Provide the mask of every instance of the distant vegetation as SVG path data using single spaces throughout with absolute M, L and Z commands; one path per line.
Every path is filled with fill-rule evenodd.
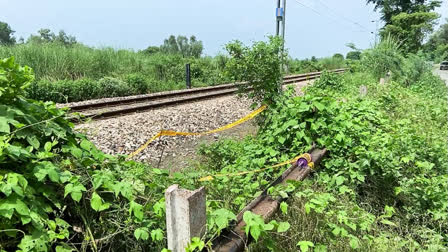
M 431 35 L 430 40 L 424 43 L 426 37 L 434 31 L 434 27 L 440 15 L 434 12 L 435 8 L 440 7 L 442 2 L 438 0 L 392 0 L 388 1 L 378 0 L 367 0 L 367 3 L 375 4 L 375 9 L 381 13 L 381 19 L 385 22 L 385 26 L 380 31 L 381 38 L 385 38 L 391 36 L 399 41 L 400 45 L 400 50 L 405 53 L 411 53 L 424 52 L 427 59 L 434 60 L 438 62 L 444 59 L 448 59 L 448 18 L 438 31 Z
M 441 25 L 441 26 L 435 33 L 431 35 L 428 41 L 424 46 L 424 50 L 428 57 L 438 63 L 442 61 L 443 60 L 448 60 L 448 17 L 446 20 L 445 18 L 445 23 Z
M 223 72 L 228 59 L 227 55 L 203 56 L 203 43 L 194 36 L 187 37 L 183 36 L 171 36 L 165 40 L 161 46 L 150 46 L 146 49 L 137 52 L 130 50 L 107 48 L 92 48 L 78 42 L 75 37 L 60 31 L 56 34 L 48 29 L 40 29 L 37 34 L 31 35 L 27 40 L 16 43 L 9 26 L 3 23 L 5 38 L 0 49 L 0 57 L 7 57 L 14 56 L 18 63 L 32 67 L 35 73 L 36 78 L 28 92 L 27 96 L 36 99 L 59 102 L 70 102 L 97 98 L 132 95 L 185 88 L 185 64 L 189 63 L 191 67 L 192 83 L 194 87 L 220 84 L 230 82 Z M 344 66 L 343 60 L 329 58 L 319 59 L 314 58 L 310 60 L 288 59 L 289 72 L 297 73 L 337 68 Z

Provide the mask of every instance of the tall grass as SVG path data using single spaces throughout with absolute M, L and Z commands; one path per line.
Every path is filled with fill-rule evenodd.
M 191 64 L 192 82 L 193 86 L 202 86 L 222 83 L 227 81 L 222 73 L 225 65 L 226 56 L 194 58 L 185 58 L 180 55 L 159 53 L 151 55 L 130 50 L 118 50 L 111 48 L 92 48 L 79 44 L 67 46 L 56 43 L 37 44 L 32 42 L 13 46 L 0 46 L 0 58 L 14 56 L 17 62 L 22 65 L 27 65 L 33 68 L 36 76 L 36 80 L 29 93 L 30 98 L 59 102 L 83 100 L 87 99 L 138 94 L 145 92 L 155 92 L 182 88 L 185 84 L 185 64 Z M 115 85 L 105 85 L 116 87 L 116 89 L 107 89 L 111 92 L 103 92 L 101 82 L 106 77 L 108 83 L 112 82 Z M 138 89 L 133 87 L 132 75 L 139 77 Z
M 23 65 L 27 65 L 33 68 L 37 79 L 59 80 L 66 79 L 92 78 L 97 79 L 107 76 L 111 76 L 123 74 L 149 71 L 144 66 L 152 63 L 148 56 L 129 50 L 117 50 L 110 48 L 105 48 L 97 49 L 78 44 L 69 47 L 55 43 L 48 43 L 46 44 L 22 44 L 14 46 L 0 46 L 0 57 L 4 58 L 14 56 L 17 62 Z

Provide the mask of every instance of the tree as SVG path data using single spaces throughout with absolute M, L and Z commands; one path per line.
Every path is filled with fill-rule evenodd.
M 360 51 L 360 48 L 359 50 L 353 42 L 349 42 L 351 43 L 347 43 L 346 46 L 355 51 Z
M 398 39 L 402 44 L 402 48 L 404 52 L 411 53 L 415 53 L 422 48 L 423 41 L 427 34 L 433 31 L 436 19 L 438 18 L 438 14 L 431 12 L 417 12 L 409 14 L 405 13 L 401 13 L 397 15 L 392 17 L 390 24 L 386 25 L 380 34 L 383 37 L 390 35 Z
M 166 53 L 173 54 L 180 54 L 184 57 L 194 57 L 198 58 L 202 55 L 203 47 L 202 41 L 197 40 L 195 36 L 191 36 L 189 40 L 186 36 L 177 36 L 177 39 L 173 34 L 167 39 L 165 39 L 163 44 L 160 48 L 161 51 Z
M 448 60 L 448 17 L 445 21 L 446 23 L 442 25 L 441 26 L 436 32 L 432 34 L 428 41 L 424 46 L 424 51 L 428 54 L 430 59 L 437 61 Z
M 77 43 L 76 39 L 74 36 L 68 35 L 62 30 L 60 30 L 58 34 L 59 35 L 54 36 L 53 42 L 62 44 L 67 45 L 71 45 Z
M 344 56 L 342 54 L 338 53 L 337 53 L 333 55 L 333 58 L 339 60 L 344 60 Z
M 278 96 L 282 91 L 282 71 L 281 66 L 285 63 L 286 55 L 282 50 L 283 40 L 276 36 L 270 36 L 268 42 L 261 41 L 253 43 L 252 47 L 246 46 L 240 41 L 235 41 L 226 45 L 226 49 L 230 57 L 226 65 L 225 74 L 231 79 L 237 82 L 242 81 L 247 81 L 247 85 L 239 85 L 239 92 L 245 94 L 254 101 L 253 105 L 260 103 L 273 104 Z
M 143 52 L 143 53 L 151 55 L 160 52 L 160 47 L 156 46 L 149 46 L 149 47 L 141 51 Z
M 172 35 L 167 39 L 165 39 L 163 44 L 161 47 L 161 51 L 165 52 L 166 53 L 175 54 L 179 53 L 179 47 L 177 43 L 176 37 L 173 35 Z
M 346 56 L 346 59 L 355 60 L 360 60 L 361 56 L 361 52 L 359 51 L 349 51 Z
M 203 49 L 203 45 L 202 41 L 196 39 L 196 38 L 194 35 L 190 37 L 190 55 L 194 57 L 198 58 L 201 56 Z
M 67 35 L 65 31 L 61 30 L 59 31 L 58 35 L 56 35 L 49 29 L 41 29 L 38 31 L 38 35 L 32 35 L 27 39 L 27 43 L 57 43 L 68 46 L 72 45 L 77 43 L 75 36 Z
M 0 21 L 0 45 L 4 44 L 5 45 L 11 45 L 15 44 L 16 41 L 14 36 L 13 35 L 14 32 L 8 24 Z
M 367 0 L 367 4 L 375 4 L 375 10 L 380 10 L 381 14 L 382 14 L 381 18 L 385 23 L 385 25 L 391 24 L 393 17 L 401 13 L 405 13 L 409 14 L 419 12 L 430 12 L 441 5 L 441 0 Z

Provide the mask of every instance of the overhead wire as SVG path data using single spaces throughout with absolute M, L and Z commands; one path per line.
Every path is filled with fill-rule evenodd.
M 343 19 L 350 23 L 351 23 L 363 29 L 367 32 L 369 32 L 369 29 L 357 22 L 350 19 L 343 15 L 338 13 L 331 8 L 322 1 L 321 0 L 317 0 L 317 2 L 318 2 L 327 9 L 331 12 L 334 13 L 332 14 Z
M 325 15 L 314 8 L 310 7 L 310 6 L 303 3 L 298 0 L 296 0 L 296 4 L 297 3 L 304 7 L 309 9 L 320 16 L 332 19 L 332 20 L 342 24 L 345 25 L 344 23 L 338 22 L 340 21 L 336 19 L 327 15 Z M 358 24 L 359 27 L 363 28 L 363 30 L 355 31 L 356 32 L 361 32 L 372 33 L 370 32 L 362 26 L 363 25 Z

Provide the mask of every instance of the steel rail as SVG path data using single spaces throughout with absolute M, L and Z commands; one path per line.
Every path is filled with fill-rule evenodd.
M 238 89 L 238 85 L 244 84 L 243 82 L 238 84 L 224 84 L 215 86 L 182 90 L 144 95 L 136 97 L 131 97 L 124 99 L 120 99 L 109 101 L 103 101 L 87 104 L 68 106 L 69 109 L 74 112 L 80 112 L 85 117 L 94 119 L 105 118 L 156 108 L 176 104 L 185 103 L 228 95 L 236 93 Z M 283 85 L 291 84 L 302 81 L 317 79 L 322 72 L 313 72 L 311 73 L 301 74 L 286 76 L 284 78 Z M 111 108 L 123 105 L 129 105 L 135 103 L 143 103 L 146 102 L 152 102 L 152 103 L 126 107 L 124 108 L 113 109 L 106 111 L 88 113 L 88 110 L 103 108 Z M 341 73 L 345 71 L 345 69 L 337 69 L 330 72 Z M 174 98 L 169 100 L 157 102 L 156 100 Z M 186 96 L 181 98 L 176 99 L 177 96 Z

